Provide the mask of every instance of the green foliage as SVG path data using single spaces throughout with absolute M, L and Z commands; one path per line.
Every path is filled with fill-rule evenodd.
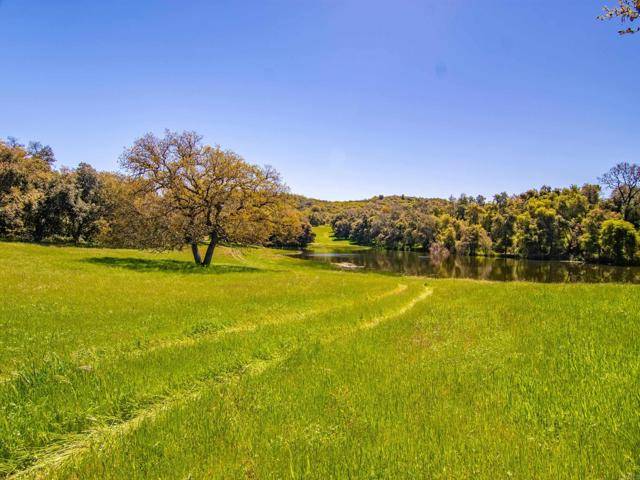
M 148 182 L 128 176 L 97 171 L 87 163 L 80 163 L 77 168 L 54 170 L 55 155 L 50 147 L 32 141 L 26 149 L 14 139 L 0 143 L 0 237 L 28 241 L 69 241 L 142 248 L 181 247 L 188 237 L 200 241 L 210 230 L 206 223 L 216 217 L 217 232 L 223 241 L 252 241 L 278 246 L 301 247 L 313 241 L 311 226 L 302 213 L 291 206 L 287 195 L 277 195 L 276 201 L 265 202 L 265 184 L 272 183 L 276 194 L 280 192 L 279 178 L 274 171 L 249 165 L 231 152 L 200 146 L 203 161 L 199 166 L 215 164 L 216 177 L 212 179 L 197 168 L 182 173 L 202 187 L 196 200 L 190 203 L 190 213 L 186 214 L 185 200 L 193 200 L 192 191 L 171 205 L 177 209 L 166 209 L 168 194 L 160 188 L 149 188 Z M 180 137 L 174 134 L 163 144 L 153 136 L 140 139 L 135 148 L 143 170 L 159 166 L 156 152 L 168 148 L 185 147 L 185 134 Z M 221 181 L 228 186 L 226 191 L 220 187 L 210 188 L 203 186 L 207 180 L 216 185 Z M 238 180 L 242 175 L 244 180 L 242 187 L 248 194 L 240 198 Z M 209 217 L 206 212 L 217 212 L 218 207 L 221 211 Z
M 452 224 L 444 224 L 441 228 L 437 238 L 437 243 L 452 253 L 456 253 L 457 235 L 456 230 Z
M 190 243 L 197 264 L 205 265 L 198 251 L 198 243 L 208 238 L 210 250 L 221 241 L 301 249 L 313 242 L 312 226 L 330 224 L 334 235 L 350 244 L 398 250 L 435 251 L 441 257 L 454 253 L 469 255 L 500 255 L 544 259 L 572 259 L 613 262 L 632 262 L 627 254 L 614 255 L 610 247 L 602 252 L 601 225 L 606 220 L 621 217 L 636 227 L 640 227 L 640 166 L 624 162 L 617 164 L 599 179 L 611 195 L 603 200 L 599 185 L 589 184 L 559 189 L 546 186 L 516 195 L 498 194 L 490 201 L 481 196 L 462 195 L 445 199 L 377 195 L 367 200 L 330 202 L 289 194 L 276 171 L 249 164 L 233 152 L 202 144 L 201 137 L 192 132 L 174 133 L 168 131 L 162 139 L 149 134 L 137 140 L 121 159 L 132 175 L 98 172 L 84 162 L 73 170 L 51 168 L 55 158 L 50 148 L 33 141 L 26 149 L 14 140 L 0 143 L 0 237 L 32 241 L 68 240 L 114 246 L 157 249 L 178 248 Z
M 634 226 L 630 223 L 623 220 L 610 219 L 603 222 L 600 233 L 600 240 L 601 254 L 603 259 L 619 264 L 624 264 L 633 263 L 636 257 L 640 240 Z
M 604 220 L 614 218 L 624 211 L 630 218 L 634 218 L 635 175 L 638 171 L 635 165 L 622 164 L 613 168 L 620 194 L 613 193 L 610 199 L 600 200 L 600 186 L 588 184 L 561 189 L 544 186 L 538 190 L 532 189 L 519 195 L 498 194 L 490 201 L 465 195 L 447 200 L 392 197 L 378 198 L 357 202 L 333 202 L 332 208 L 337 211 L 331 223 L 335 235 L 360 245 L 377 246 L 392 249 L 415 249 L 430 251 L 433 245 L 440 257 L 444 248 L 450 253 L 469 255 L 488 254 L 512 255 L 538 259 L 581 259 L 591 261 L 610 261 L 601 256 L 600 227 Z M 622 208 L 617 199 L 619 195 L 624 197 L 629 205 Z
M 20 145 L 5 143 L 0 141 L 0 236 L 18 239 L 30 239 L 34 238 L 42 203 L 45 198 L 45 191 L 49 188 L 54 176 L 50 164 L 40 158 L 31 155 Z
M 89 164 L 82 163 L 74 170 L 63 169 L 56 171 L 51 168 L 55 158 L 50 147 L 43 147 L 39 142 L 31 142 L 27 150 L 21 146 L 0 142 L 0 236 L 17 239 L 40 241 L 53 238 L 69 238 L 76 242 L 94 240 L 99 231 L 102 219 L 105 213 L 108 195 L 104 190 L 98 174 Z
M 283 205 L 277 215 L 278 222 L 274 222 L 270 230 L 270 235 L 266 244 L 270 246 L 290 248 L 302 248 L 313 242 L 315 235 L 313 232 L 311 224 L 303 217 L 301 212 L 285 205 Z
M 564 219 L 580 221 L 588 211 L 590 206 L 589 200 L 583 192 L 579 190 L 577 186 L 573 186 L 569 188 L 562 190 L 555 200 L 555 204 L 559 215 Z
M 583 233 L 579 240 L 580 242 L 580 246 L 587 260 L 596 260 L 600 258 L 601 252 L 600 236 L 602 223 L 606 220 L 615 218 L 616 214 L 598 207 L 590 211 L 586 217 L 582 225 Z
M 459 240 L 456 245 L 456 252 L 460 254 L 474 256 L 481 253 L 483 254 L 487 254 L 491 252 L 492 243 L 489 236 L 482 226 L 476 224 L 472 224 L 463 229 Z
M 547 206 L 549 202 L 530 200 L 528 204 L 528 210 L 517 217 L 514 241 L 516 251 L 526 258 L 556 258 L 564 253 L 564 234 L 565 225 L 562 217 L 557 214 L 556 210 Z
M 495 251 L 502 254 L 505 254 L 509 252 L 513 244 L 513 237 L 515 229 L 516 217 L 510 213 L 497 213 L 491 218 L 490 229 L 490 233 L 493 240 Z
M 108 207 L 107 191 L 97 171 L 87 163 L 80 163 L 73 173 L 72 177 L 74 190 L 73 192 L 71 209 L 68 220 L 72 238 L 77 242 L 81 239 L 92 241 L 98 233 L 104 216 Z

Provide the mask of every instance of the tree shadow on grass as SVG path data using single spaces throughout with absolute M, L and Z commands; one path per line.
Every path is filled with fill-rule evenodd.
M 88 263 L 110 267 L 123 268 L 143 272 L 156 272 L 181 273 L 213 275 L 218 274 L 250 272 L 264 272 L 265 270 L 252 267 L 235 265 L 213 264 L 208 267 L 202 267 L 190 262 L 167 259 L 156 260 L 152 259 L 113 257 L 94 257 L 83 260 Z

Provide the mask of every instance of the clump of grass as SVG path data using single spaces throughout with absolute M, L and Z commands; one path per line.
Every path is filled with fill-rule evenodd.
M 187 336 L 195 337 L 201 335 L 205 335 L 213 333 L 218 332 L 224 328 L 223 324 L 205 321 L 201 321 L 196 323 L 189 328 L 186 332 Z

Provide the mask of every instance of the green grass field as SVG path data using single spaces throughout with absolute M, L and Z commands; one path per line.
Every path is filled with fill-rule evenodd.
M 357 251 L 368 250 L 370 247 L 354 244 L 347 240 L 339 240 L 334 238 L 332 232 L 331 227 L 326 225 L 318 226 L 313 229 L 316 236 L 314 243 L 310 245 L 310 249 L 319 252 L 329 251 L 332 252 L 353 252 Z
M 27 478 L 117 479 L 304 478 L 546 478 L 637 478 L 640 472 L 640 287 L 631 285 L 496 283 L 460 280 L 439 280 L 334 270 L 327 266 L 291 258 L 283 251 L 260 249 L 220 249 L 209 271 L 191 265 L 187 251 L 161 254 L 124 250 L 88 249 L 0 243 L 0 476 Z M 330 233 L 321 231 L 317 247 L 328 247 Z

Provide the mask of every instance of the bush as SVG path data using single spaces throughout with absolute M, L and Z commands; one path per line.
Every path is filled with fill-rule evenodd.
M 638 247 L 639 242 L 638 234 L 633 225 L 629 222 L 622 220 L 611 219 L 603 222 L 600 232 L 600 241 L 602 256 L 604 260 L 618 264 L 629 264 L 634 262 Z

